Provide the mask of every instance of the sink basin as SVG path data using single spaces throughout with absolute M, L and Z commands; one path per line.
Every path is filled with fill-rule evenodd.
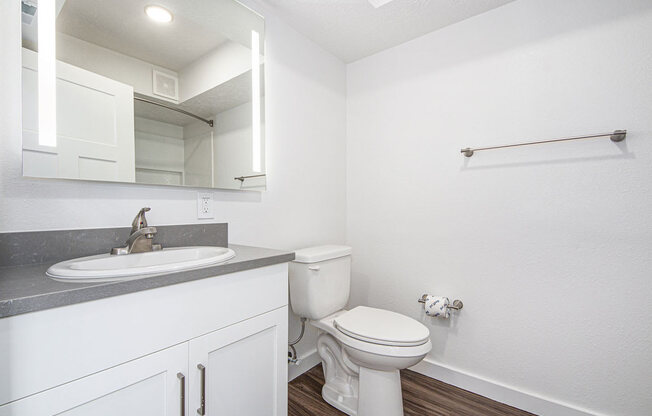
M 157 274 L 174 272 L 199 268 L 224 262 L 234 257 L 236 252 L 228 248 L 205 246 L 167 248 L 157 251 L 124 255 L 117 255 L 103 254 L 73 259 L 58 263 L 50 267 L 46 273 L 49 277 L 62 281 L 76 281 L 91 282 L 120 280 Z

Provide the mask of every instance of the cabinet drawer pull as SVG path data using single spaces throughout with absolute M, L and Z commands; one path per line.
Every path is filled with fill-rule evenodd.
M 180 383 L 180 416 L 185 416 L 185 377 L 181 372 L 177 373 L 177 378 L 179 379 Z
M 197 410 L 197 414 L 202 416 L 206 414 L 205 395 L 205 382 L 206 368 L 202 364 L 198 364 L 197 367 L 200 371 L 200 406 Z

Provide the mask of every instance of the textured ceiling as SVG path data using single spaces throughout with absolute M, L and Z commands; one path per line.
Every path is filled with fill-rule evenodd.
M 395 0 L 376 9 L 366 0 L 262 0 L 267 4 L 296 29 L 345 62 L 351 62 L 415 38 L 430 32 L 508 3 L 514 0 Z
M 231 40 L 250 47 L 252 29 L 262 34 L 264 30 L 264 20 L 258 15 L 233 0 L 161 0 L 154 2 L 146 0 L 66 0 L 57 20 L 57 31 L 115 51 L 130 56 L 176 71 L 181 69 L 226 41 Z M 159 24 L 148 19 L 143 10 L 147 4 L 155 4 L 163 6 L 173 12 L 174 20 L 168 24 Z

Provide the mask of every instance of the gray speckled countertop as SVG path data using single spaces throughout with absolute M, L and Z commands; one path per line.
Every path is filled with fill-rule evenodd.
M 52 262 L 4 267 L 0 267 L 0 318 L 84 302 L 206 278 L 287 262 L 294 259 L 294 253 L 255 247 L 235 245 L 228 245 L 237 254 L 234 258 L 224 263 L 203 268 L 128 280 L 96 283 L 66 283 L 53 280 L 44 274 Z

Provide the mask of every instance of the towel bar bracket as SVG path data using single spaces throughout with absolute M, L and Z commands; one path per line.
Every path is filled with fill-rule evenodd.
M 626 136 L 626 130 L 615 130 L 611 136 L 610 135 L 610 139 L 614 142 L 620 142 L 624 140 Z

